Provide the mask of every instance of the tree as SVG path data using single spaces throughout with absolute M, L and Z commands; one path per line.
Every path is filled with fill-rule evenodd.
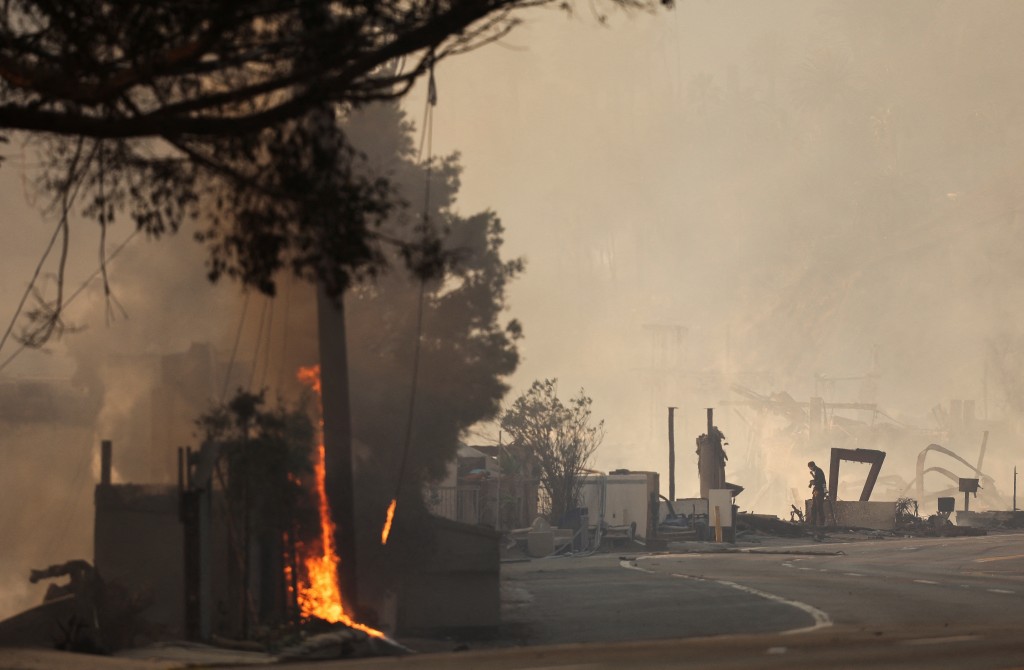
M 417 229 L 417 234 L 435 241 L 447 261 L 440 276 L 406 271 L 396 249 L 386 259 L 394 269 L 350 290 L 345 301 L 348 336 L 353 438 L 358 475 L 356 491 L 357 518 L 376 521 L 359 525 L 360 593 L 368 593 L 394 586 L 397 576 L 406 574 L 426 548 L 425 507 L 420 496 L 425 483 L 442 477 L 467 429 L 477 423 L 495 418 L 508 387 L 504 380 L 518 366 L 517 342 L 522 331 L 517 321 L 506 316 L 506 289 L 523 268 L 522 260 L 502 257 L 503 229 L 499 218 L 489 210 L 465 216 L 454 211 L 461 171 L 457 154 L 428 162 L 418 161 L 413 143 L 414 129 L 396 103 L 380 103 L 352 115 L 344 128 L 374 170 L 388 174 L 400 196 L 414 205 L 383 222 L 382 231 Z M 400 500 L 395 528 L 387 547 L 380 545 L 380 530 L 388 504 L 397 493 Z
M 556 378 L 533 382 L 529 390 L 517 398 L 501 419 L 501 427 L 510 437 L 510 448 L 528 453 L 535 459 L 540 475 L 541 484 L 550 499 L 549 521 L 558 524 L 573 509 L 579 505 L 584 473 L 588 470 L 593 455 L 602 442 L 604 434 L 604 420 L 592 426 L 591 400 L 582 389 L 565 404 L 558 398 Z
M 416 241 L 383 235 L 377 228 L 397 203 L 386 179 L 369 176 L 343 133 L 325 130 L 365 102 L 399 98 L 438 61 L 496 40 L 514 28 L 523 9 L 554 4 L 552 0 L 432 0 L 423 2 L 294 0 L 168 2 L 12 0 L 0 6 L 0 141 L 14 130 L 49 139 L 41 155 L 49 164 L 41 183 L 62 214 L 64 241 L 68 236 L 67 215 L 78 197 L 84 199 L 84 212 L 105 227 L 126 211 L 139 229 L 155 237 L 176 230 L 184 220 L 211 213 L 209 226 L 196 236 L 209 247 L 208 275 L 213 280 L 227 274 L 272 296 L 280 269 L 320 282 L 335 299 L 356 280 L 383 267 L 387 245 L 406 249 Z M 62 292 L 55 299 L 42 301 L 35 315 L 40 326 L 25 333 L 21 341 L 38 346 L 61 328 Z M 609 0 L 622 7 L 651 7 L 651 0 Z

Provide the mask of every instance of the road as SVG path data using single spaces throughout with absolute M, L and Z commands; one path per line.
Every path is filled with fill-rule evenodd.
M 727 553 L 673 553 L 624 557 L 613 555 L 546 559 L 503 565 L 506 628 L 505 647 L 403 657 L 291 664 L 290 670 L 473 668 L 507 670 L 570 668 L 577 670 L 691 668 L 901 668 L 1024 668 L 1024 534 L 999 534 L 982 537 L 947 539 L 896 539 L 743 549 Z M 45 668 L 30 657 L 0 668 Z
M 631 563 L 658 578 L 701 579 L 740 585 L 807 607 L 804 621 L 807 626 L 833 625 L 864 630 L 875 629 L 887 631 L 917 627 L 948 627 L 962 624 L 1024 627 L 1024 534 L 1004 534 L 975 537 L 939 539 L 895 539 L 834 545 L 790 548 L 793 553 L 767 553 L 785 551 L 779 548 L 725 555 L 647 556 Z M 811 612 L 821 613 L 816 620 Z M 829 550 L 842 553 L 828 555 Z
M 505 566 L 508 626 L 520 644 L 556 646 L 484 651 L 386 661 L 358 661 L 345 668 L 556 668 L 770 667 L 947 668 L 1024 667 L 1024 534 L 1001 534 L 970 538 L 901 539 L 759 548 L 728 553 L 663 554 L 623 558 L 611 555 L 541 560 Z

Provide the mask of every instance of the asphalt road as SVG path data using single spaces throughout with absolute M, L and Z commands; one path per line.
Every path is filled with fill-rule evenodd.
M 664 554 L 623 558 L 611 555 L 543 560 L 505 566 L 506 620 L 524 648 L 353 662 L 345 668 L 574 668 L 578 669 L 691 667 L 700 668 L 995 668 L 1024 667 L 1024 534 L 1001 534 L 970 538 L 940 539 L 900 539 L 758 548 L 730 553 Z
M 938 539 L 893 539 L 855 543 L 792 547 L 790 555 L 777 548 L 723 555 L 693 554 L 642 557 L 631 563 L 657 579 L 706 580 L 736 590 L 740 586 L 784 599 L 796 607 L 804 606 L 805 625 L 833 625 L 862 630 L 897 630 L 959 626 L 1024 627 L 1024 534 L 1002 534 L 977 537 Z M 744 611 L 736 625 L 746 629 L 748 616 Z M 822 555 L 826 551 L 840 551 L 840 555 Z M 795 552 L 823 552 L 819 556 Z M 726 632 L 754 632 L 750 629 Z
M 503 565 L 506 636 L 500 643 L 511 647 L 362 660 L 333 661 L 288 665 L 291 670 L 465 668 L 508 670 L 571 668 L 575 670 L 690 668 L 902 668 L 1024 668 L 1024 534 L 1000 534 L 983 537 L 948 539 L 904 539 L 766 547 L 726 553 L 700 553 L 546 559 Z M 8 665 L 0 657 L 0 668 L 57 667 L 33 656 Z

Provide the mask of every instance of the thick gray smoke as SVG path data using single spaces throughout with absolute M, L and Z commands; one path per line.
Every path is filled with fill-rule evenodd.
M 740 506 L 785 515 L 794 488 L 806 494 L 808 456 L 827 463 L 827 443 L 812 450 L 788 433 L 788 419 L 721 402 L 744 399 L 729 389 L 739 383 L 763 395 L 786 391 L 797 401 L 876 403 L 897 421 L 838 409 L 835 417 L 892 425 L 897 437 L 862 439 L 856 445 L 888 450 L 884 474 L 912 480 L 915 455 L 930 442 L 948 440 L 930 410 L 958 398 L 975 399 L 977 416 L 995 421 L 984 464 L 1004 493 L 1011 489 L 1013 437 L 1021 416 L 1021 280 L 1020 169 L 1024 152 L 1020 32 L 1024 10 L 1018 3 L 681 2 L 670 16 L 611 17 L 611 28 L 595 27 L 588 17 L 561 20 L 543 15 L 506 40 L 506 46 L 442 65 L 434 146 L 459 147 L 466 163 L 465 201 L 495 207 L 509 222 L 508 247 L 527 258 L 529 270 L 512 290 L 512 308 L 525 325 L 524 361 L 514 386 L 524 390 L 532 379 L 557 376 L 564 388 L 585 387 L 609 430 L 597 466 L 658 470 L 667 470 L 666 406 L 676 405 L 682 493 L 696 490 L 693 438 L 704 430 L 704 407 L 718 406 L 718 422 L 730 440 L 729 479 L 748 485 Z M 982 425 L 948 443 L 976 463 Z M 865 470 L 852 465 L 847 471 L 851 492 L 858 487 Z M 942 478 L 926 481 L 930 490 L 945 486 Z

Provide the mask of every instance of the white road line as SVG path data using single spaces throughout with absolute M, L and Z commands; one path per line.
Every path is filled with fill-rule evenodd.
M 1006 594 L 1013 594 L 1016 592 L 1012 590 L 1011 590 L 991 588 L 986 590 L 993 593 Z
M 804 571 L 812 571 L 813 569 L 814 568 L 806 567 L 798 567 L 797 569 Z
M 951 636 L 932 638 L 921 638 L 905 640 L 901 641 L 900 644 L 910 646 L 918 646 L 936 644 L 950 643 L 968 641 L 972 641 L 982 637 L 978 635 L 958 635 L 956 636 Z
M 655 571 L 640 567 L 635 562 L 626 560 L 620 560 L 620 567 L 627 569 L 634 570 L 650 574 L 654 574 Z
M 705 582 L 711 582 L 723 585 L 769 600 L 789 605 L 808 613 L 815 622 L 810 626 L 783 631 L 780 634 L 795 634 L 813 631 L 825 627 L 831 626 L 833 622 L 827 613 L 803 602 L 792 600 L 733 582 L 722 580 L 708 579 L 673 573 L 673 577 L 694 581 Z M 620 560 L 620 566 L 627 569 L 634 570 L 654 575 L 654 571 L 639 567 L 635 561 Z
M 783 631 L 779 634 L 795 634 L 813 631 L 825 627 L 831 626 L 833 622 L 827 613 L 803 602 L 792 600 L 730 581 L 702 578 L 673 573 L 673 577 L 694 581 L 707 582 L 712 582 L 723 585 L 772 601 L 792 606 L 809 614 L 815 622 L 810 626 Z
M 859 577 L 865 576 L 864 575 L 860 573 L 851 572 L 842 573 L 846 576 Z
M 912 582 L 917 583 L 931 585 L 938 585 L 939 583 L 935 581 L 919 579 L 916 579 Z
M 792 563 L 784 562 L 781 565 L 784 567 L 791 568 L 795 567 Z

